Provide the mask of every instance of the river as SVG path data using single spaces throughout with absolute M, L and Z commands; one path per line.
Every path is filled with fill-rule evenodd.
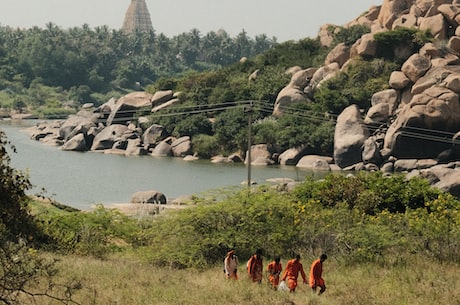
M 90 210 L 97 204 L 109 205 L 119 203 L 128 203 L 134 193 L 139 191 L 156 190 L 165 194 L 168 199 L 172 199 L 185 195 L 198 194 L 224 188 L 242 187 L 242 181 L 247 181 L 248 169 L 244 164 L 214 164 L 207 160 L 191 161 L 184 161 L 180 158 L 168 157 L 160 158 L 149 156 L 125 156 L 92 152 L 75 152 L 61 151 L 58 147 L 50 146 L 31 139 L 24 129 L 33 125 L 37 121 L 30 120 L 14 121 L 0 120 L 0 127 L 6 134 L 9 141 L 16 147 L 17 154 L 8 149 L 11 160 L 11 166 L 28 173 L 33 188 L 27 192 L 32 195 L 46 189 L 45 195 L 61 203 L 83 210 Z M 293 166 L 251 166 L 251 180 L 258 184 L 265 183 L 267 179 L 276 178 L 290 178 L 297 181 L 304 180 L 306 176 L 315 176 L 314 172 L 299 169 Z

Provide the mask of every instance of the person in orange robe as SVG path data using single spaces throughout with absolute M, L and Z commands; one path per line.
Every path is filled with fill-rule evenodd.
M 280 280 L 280 276 L 282 269 L 282 265 L 280 262 L 280 257 L 276 257 L 275 260 L 268 264 L 267 268 L 268 276 L 270 282 L 273 288 L 276 290 L 279 284 Z
M 254 283 L 255 282 L 261 283 L 262 282 L 263 274 L 263 269 L 262 250 L 258 249 L 254 255 L 248 260 L 247 267 L 248 274 Z
M 283 274 L 282 281 L 288 280 L 288 285 L 290 293 L 291 292 L 295 292 L 297 285 L 297 281 L 299 273 L 299 271 L 303 279 L 303 283 L 307 283 L 306 275 L 304 271 L 302 263 L 300 261 L 300 255 L 296 255 L 296 257 L 288 261 L 286 268 Z
M 318 295 L 320 295 L 325 292 L 326 288 L 324 279 L 322 278 L 323 266 L 323 262 L 327 259 L 327 255 L 326 254 L 322 254 L 319 259 L 315 260 L 312 264 L 310 270 L 310 274 L 309 278 L 310 286 L 315 294 L 318 286 L 319 288 L 320 286 L 320 291 L 319 291 Z
M 235 250 L 230 250 L 227 254 L 224 260 L 224 271 L 226 275 L 227 279 L 233 279 L 237 280 L 238 278 L 237 271 L 239 263 Z

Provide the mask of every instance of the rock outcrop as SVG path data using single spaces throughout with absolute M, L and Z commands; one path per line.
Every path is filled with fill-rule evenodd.
M 154 190 L 149 190 L 151 191 L 141 191 L 137 192 L 133 195 L 131 199 L 131 203 L 150 204 L 167 204 L 167 200 L 166 196 L 162 193 Z
M 350 47 L 340 43 L 327 55 L 323 66 L 318 68 L 313 75 L 306 75 L 312 68 L 304 68 L 292 76 L 291 83 L 282 89 L 275 103 L 273 115 L 283 116 L 283 106 L 293 101 L 310 103 L 316 91 L 324 81 L 332 78 L 350 65 L 357 57 L 372 58 L 379 54 L 378 44 L 374 41 L 374 34 L 404 27 L 429 31 L 436 41 L 427 43 L 414 54 L 411 42 L 395 47 L 393 51 L 396 58 L 403 62 L 400 69 L 392 72 L 389 81 L 390 88 L 373 94 L 368 112 L 364 113 L 355 106 L 348 107 L 338 117 L 335 131 L 334 150 L 334 161 L 341 169 L 394 171 L 409 172 L 434 167 L 442 163 L 450 164 L 455 174 L 445 175 L 437 175 L 438 179 L 455 176 L 454 181 L 435 182 L 445 189 L 447 184 L 452 192 L 460 182 L 460 169 L 455 161 L 460 160 L 458 136 L 460 128 L 460 7 L 459 1 L 443 0 L 434 1 L 422 0 L 384 0 L 382 6 L 373 6 L 364 14 L 344 25 L 345 28 L 358 25 L 367 27 L 371 32 L 364 35 Z M 333 34 L 340 31 L 340 27 L 328 24 L 321 27 L 318 36 L 323 46 L 332 46 Z M 280 161 L 295 163 L 289 160 L 302 160 L 294 149 L 281 154 Z M 292 84 L 302 84 L 296 87 Z

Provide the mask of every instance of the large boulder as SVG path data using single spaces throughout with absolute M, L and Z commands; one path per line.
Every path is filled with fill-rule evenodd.
M 460 128 L 460 107 L 458 94 L 444 87 L 435 86 L 431 87 L 420 94 L 414 96 L 410 103 L 402 107 L 397 118 L 390 126 L 386 134 L 384 144 L 384 149 L 391 151 L 392 155 L 398 158 L 436 158 L 438 154 L 452 147 L 451 139 L 446 139 L 449 133 L 457 132 Z
M 147 150 L 150 148 L 155 147 L 157 143 L 163 140 L 169 136 L 169 135 L 166 129 L 162 126 L 157 124 L 154 124 L 145 130 L 142 136 L 142 140 L 144 144 L 144 148 Z
M 311 79 L 308 84 L 309 85 L 305 87 L 304 91 L 309 97 L 313 96 L 316 89 L 325 81 L 332 78 L 340 71 L 340 67 L 338 63 L 334 62 L 328 65 L 321 67 L 315 71 Z
M 40 122 L 35 126 L 28 129 L 28 133 L 30 134 L 30 138 L 37 141 L 40 141 L 48 137 L 56 138 L 57 139 L 58 138 L 63 139 L 59 137 L 59 130 L 62 122 L 58 122 L 56 121 L 52 122 L 48 122 L 44 121 L 45 122 Z
M 61 146 L 61 150 L 66 151 L 78 151 L 82 152 L 87 150 L 88 148 L 86 143 L 84 134 L 80 133 L 79 133 L 66 142 Z
M 109 126 L 105 128 L 99 133 L 95 137 L 92 144 L 91 149 L 93 151 L 109 149 L 113 147 L 114 143 L 120 139 L 128 128 L 127 126 L 118 124 L 114 124 Z
M 151 191 L 142 191 L 134 193 L 131 199 L 131 203 L 142 204 L 167 204 L 167 200 L 166 196 L 162 193 L 154 190 L 149 190 Z
M 146 110 L 151 111 L 152 106 L 152 102 L 153 96 L 146 92 L 132 92 L 120 98 L 115 104 L 111 111 L 110 115 L 108 116 L 106 125 L 117 124 L 122 124 L 132 120 L 138 112 L 142 110 Z
M 457 197 L 460 198 L 460 162 L 455 162 L 448 165 L 438 165 L 421 171 L 421 176 L 431 180 L 433 185 L 443 191 L 448 192 Z
M 365 140 L 369 137 L 369 132 L 362 119 L 358 107 L 355 105 L 351 105 L 344 110 L 338 117 L 335 129 L 334 140 L 334 158 L 335 162 L 340 168 L 344 168 L 362 161 L 362 153 Z
M 128 156 L 135 156 L 146 155 L 147 153 L 145 149 L 144 149 L 140 138 L 135 138 L 137 139 L 128 139 L 127 141 L 127 145 L 125 151 L 125 155 Z
M 164 140 L 160 142 L 153 148 L 151 155 L 157 157 L 168 157 L 173 156 L 173 152 L 172 150 L 170 141 L 166 140 Z
M 401 90 L 407 87 L 411 82 L 409 79 L 403 72 L 399 71 L 393 71 L 390 76 L 389 85 L 394 89 Z
M 70 115 L 62 124 L 59 129 L 59 135 L 65 142 L 71 138 L 80 133 L 86 135 L 90 129 L 97 126 L 98 116 L 97 114 L 91 114 L 86 112 L 80 111 L 78 115 Z
M 381 165 L 383 161 L 383 158 L 380 151 L 381 149 L 381 143 L 379 143 L 381 139 L 380 138 L 375 136 L 370 136 L 364 143 L 363 148 L 362 159 L 365 165 L 366 164 L 372 164 Z
M 280 165 L 296 165 L 304 154 L 304 149 L 302 148 L 291 148 L 281 153 L 278 159 Z
M 350 47 L 348 46 L 344 43 L 340 43 L 331 51 L 330 51 L 325 60 L 325 64 L 326 66 L 330 64 L 336 62 L 341 68 L 350 57 Z
M 402 66 L 401 71 L 414 83 L 428 71 L 431 67 L 431 62 L 429 58 L 425 56 L 423 56 L 417 53 L 418 54 L 414 54 L 407 59 Z
M 356 41 L 356 43 L 352 46 L 351 50 L 352 49 L 350 53 L 351 57 L 361 56 L 362 57 L 374 57 L 377 53 L 377 43 L 375 42 L 374 35 L 372 34 L 366 34 Z
M 307 155 L 302 157 L 296 165 L 296 167 L 305 169 L 316 170 L 330 171 L 331 169 L 330 165 L 333 161 L 331 157 L 315 155 Z
M 378 20 L 380 24 L 381 24 L 387 29 L 392 29 L 393 24 L 397 18 L 408 11 L 414 2 L 413 0 L 384 0 L 384 1 L 379 12 Z
M 283 114 L 285 110 L 291 106 L 296 103 L 303 103 L 310 102 L 310 100 L 304 92 L 304 88 L 308 85 L 313 76 L 316 71 L 317 70 L 313 68 L 297 71 L 291 78 L 290 83 L 284 88 L 280 91 L 275 101 L 273 115 L 279 117 Z
M 376 93 L 372 96 L 371 101 L 372 106 L 369 110 L 366 116 L 365 121 L 367 123 L 378 122 L 378 123 L 387 121 L 394 113 L 394 112 L 398 106 L 400 96 L 397 90 L 392 89 L 388 89 Z
M 174 156 L 177 157 L 184 157 L 188 155 L 192 154 L 192 145 L 191 138 L 188 136 L 184 136 L 174 140 L 171 144 L 171 148 Z
M 152 97 L 152 102 L 153 106 L 158 106 L 174 98 L 174 94 L 172 90 L 161 90 L 156 92 L 155 92 Z
M 260 144 L 256 145 L 251 146 L 251 165 L 271 165 L 275 164 L 275 162 L 272 158 L 273 154 L 273 152 L 270 147 L 266 144 Z M 245 164 L 249 164 L 249 160 L 248 159 L 249 155 L 247 152 L 245 162 Z

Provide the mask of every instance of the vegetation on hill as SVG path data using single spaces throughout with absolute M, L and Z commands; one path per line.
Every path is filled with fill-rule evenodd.
M 247 117 L 243 111 L 249 106 L 240 104 L 245 101 L 253 101 L 252 112 L 255 125 L 253 132 L 253 144 L 267 144 L 280 153 L 290 148 L 301 147 L 311 154 L 332 155 L 335 118 L 349 105 L 355 104 L 365 113 L 371 106 L 372 94 L 389 88 L 389 75 L 400 68 L 401 62 L 393 53 L 404 37 L 411 40 L 415 50 L 431 39 L 427 33 L 414 30 L 398 29 L 381 35 L 376 39 L 381 46 L 382 54 L 375 58 L 358 58 L 347 64 L 347 68 L 325 82 L 314 92 L 310 103 L 295 104 L 285 110 L 282 118 L 272 118 L 273 106 L 279 91 L 289 83 L 289 76 L 285 72 L 289 67 L 298 66 L 305 68 L 323 66 L 325 57 L 332 48 L 339 43 L 351 45 L 370 29 L 362 26 L 353 26 L 336 32 L 333 45 L 329 48 L 321 46 L 318 40 L 306 39 L 296 42 L 288 42 L 275 46 L 267 51 L 243 62 L 235 63 L 217 70 L 190 74 L 179 78 L 163 78 L 151 86 L 147 86 L 147 91 L 170 90 L 181 93 L 181 99 L 185 102 L 179 107 L 160 112 L 150 116 L 150 122 L 166 126 L 170 133 L 178 137 L 187 135 L 195 139 L 194 143 L 195 151 L 203 157 L 247 150 Z M 204 130 L 195 125 L 206 118 L 213 123 Z M 257 78 L 248 78 L 254 71 L 258 71 Z M 211 111 L 216 108 L 220 111 Z

